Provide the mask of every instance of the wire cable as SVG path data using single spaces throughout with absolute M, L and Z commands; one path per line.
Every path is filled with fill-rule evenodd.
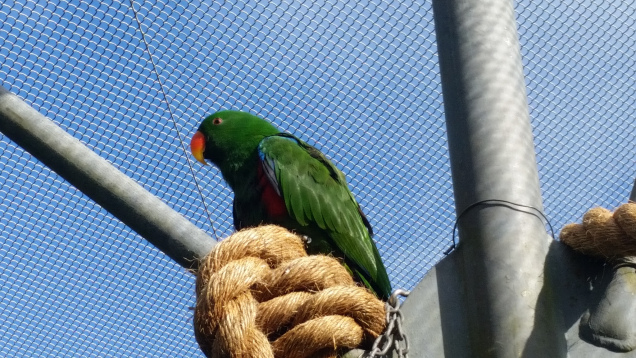
M 159 76 L 158 70 L 151 53 L 150 52 L 149 45 L 144 32 L 142 29 L 138 14 L 134 7 L 134 0 L 130 0 L 131 9 L 133 13 L 144 43 L 146 52 L 147 52 L 155 74 L 157 78 L 163 98 L 169 112 L 171 121 L 172 122 L 177 133 L 178 139 L 181 145 L 183 152 L 187 154 L 186 146 L 183 141 L 172 110 L 168 100 L 167 93 Z M 195 184 L 200 196 L 214 234 L 215 238 L 218 242 L 218 238 L 212 217 L 197 179 L 192 165 L 190 157 L 186 155 L 186 160 Z
M 534 213 L 529 211 L 521 210 L 521 211 L 529 214 L 539 218 L 543 223 L 548 225 L 550 229 L 551 235 L 554 240 L 555 236 L 554 230 L 552 225 L 548 219 L 542 211 L 532 206 L 520 204 L 505 200 L 499 199 L 487 199 L 485 200 L 479 201 L 472 204 L 465 208 L 457 217 L 454 224 L 452 235 L 452 239 L 453 243 L 451 247 L 444 251 L 444 255 L 447 255 L 457 247 L 456 239 L 456 233 L 459 221 L 468 211 L 476 207 L 481 205 L 494 204 L 498 204 L 501 206 L 513 206 L 527 209 L 531 209 Z

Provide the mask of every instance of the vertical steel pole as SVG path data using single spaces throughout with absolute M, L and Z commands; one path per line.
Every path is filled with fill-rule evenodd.
M 517 33 L 512 0 L 433 0 L 433 5 L 443 90 L 456 209 L 458 215 L 477 202 L 494 199 L 530 206 L 543 211 Z M 460 245 L 458 249 L 461 279 L 466 290 L 466 310 L 470 349 L 474 357 L 565 357 L 564 338 L 554 309 L 548 300 L 539 300 L 539 294 L 544 287 L 544 264 L 550 240 L 540 219 L 532 210 L 501 202 L 488 202 L 471 208 L 459 218 Z

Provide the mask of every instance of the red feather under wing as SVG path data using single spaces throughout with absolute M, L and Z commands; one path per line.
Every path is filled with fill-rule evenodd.
M 265 207 L 270 218 L 275 219 L 279 219 L 287 216 L 288 215 L 285 203 L 281 196 L 265 174 L 261 164 L 258 167 L 258 184 L 261 191 L 261 200 Z

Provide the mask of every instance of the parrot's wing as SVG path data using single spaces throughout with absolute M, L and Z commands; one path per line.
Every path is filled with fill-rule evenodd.
M 380 281 L 380 285 L 390 290 L 390 285 L 376 248 L 371 238 L 372 232 L 369 224 L 349 189 L 343 174 L 318 150 L 290 134 L 282 133 L 262 139 L 258 149 L 263 170 L 271 184 L 275 187 L 285 203 L 289 215 L 303 226 L 314 224 L 329 233 L 336 247 L 342 251 L 345 256 L 361 269 L 373 280 Z

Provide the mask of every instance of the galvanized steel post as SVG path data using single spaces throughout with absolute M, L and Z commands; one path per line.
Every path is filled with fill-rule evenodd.
M 534 210 L 514 205 L 521 204 L 543 211 L 525 88 L 512 0 L 433 0 L 433 4 L 443 91 L 456 209 L 459 219 L 458 226 L 461 240 L 458 250 L 460 280 L 465 290 L 465 307 L 469 349 L 474 357 L 566 357 L 565 343 L 556 310 L 548 300 L 539 300 L 539 294 L 545 285 L 544 266 L 550 242 L 541 219 Z M 479 202 L 496 199 L 474 206 Z
M 92 199 L 182 266 L 186 268 L 195 268 L 198 263 L 197 259 L 201 258 L 211 250 L 216 241 L 113 166 L 26 103 L 0 86 L 0 131 Z

